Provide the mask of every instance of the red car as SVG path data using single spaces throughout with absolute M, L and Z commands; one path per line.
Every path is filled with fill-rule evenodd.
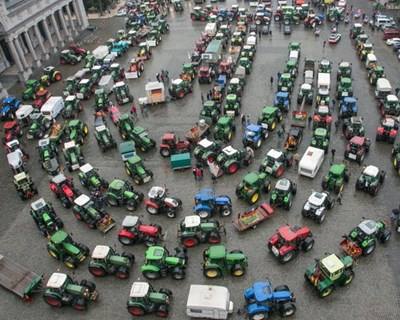
M 370 145 L 370 140 L 365 137 L 355 136 L 350 139 L 350 140 L 346 146 L 344 155 L 345 159 L 353 160 L 358 162 L 360 164 L 362 163 L 365 157 L 366 153 L 368 153 Z
M 398 133 L 398 124 L 394 119 L 389 117 L 386 117 L 381 120 L 381 125 L 377 128 L 376 137 L 376 141 L 385 141 L 394 144 L 396 137 Z
M 108 109 L 109 114 L 112 121 L 115 125 L 117 125 L 120 117 L 121 115 L 121 113 L 117 105 L 111 105 Z
M 309 251 L 313 248 L 314 242 L 313 236 L 310 229 L 307 227 L 285 225 L 278 228 L 276 233 L 268 239 L 268 248 L 279 261 L 281 263 L 286 263 L 292 260 L 297 254 L 301 250 L 305 251 L 305 252 Z
M 49 185 L 50 189 L 61 202 L 65 208 L 70 208 L 73 204 L 76 197 L 80 195 L 80 191 L 74 188 L 72 177 L 66 177 L 61 173 L 52 178 Z
M 118 233 L 118 239 L 122 245 L 131 245 L 139 243 L 144 243 L 148 246 L 157 245 L 162 239 L 162 229 L 160 225 L 154 224 L 147 225 L 142 223 L 137 216 L 133 216 L 128 215 L 124 219 L 122 223 L 122 229 Z

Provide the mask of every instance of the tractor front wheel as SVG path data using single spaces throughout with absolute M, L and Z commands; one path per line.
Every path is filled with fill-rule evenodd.
M 258 192 L 255 192 L 249 199 L 249 203 L 251 204 L 255 204 L 259 199 L 260 196 Z
M 197 245 L 198 243 L 198 239 L 194 237 L 188 237 L 184 239 L 182 239 L 182 244 L 187 248 L 191 248 Z
M 279 258 L 279 261 L 282 263 L 287 263 L 293 259 L 295 255 L 295 252 L 294 251 L 290 251 L 288 252 L 284 255 Z
M 61 308 L 60 307 L 62 306 L 62 302 L 59 298 L 52 296 L 44 296 L 44 299 L 47 304 L 53 307 Z
M 158 209 L 154 207 L 150 206 L 146 206 L 146 210 L 149 214 L 153 215 L 157 215 L 158 213 Z
M 165 158 L 169 157 L 171 153 L 169 148 L 161 148 L 160 151 L 160 155 Z
M 211 232 L 208 237 L 208 243 L 213 244 L 217 244 L 221 242 L 221 238 L 219 234 L 217 233 L 219 232 Z
M 149 271 L 145 271 L 144 273 L 143 271 L 143 276 L 148 279 L 150 280 L 154 280 L 160 278 L 160 273 L 158 272 Z
M 266 313 L 260 312 L 261 313 L 257 313 L 250 315 L 250 319 L 253 320 L 262 320 L 267 319 L 267 315 Z
M 163 318 L 164 318 L 168 317 L 168 313 L 169 314 L 167 305 L 163 304 L 164 305 L 160 305 L 156 313 L 157 316 Z
M 180 267 L 176 267 L 172 272 L 172 275 L 173 279 L 178 280 L 183 280 L 185 277 L 185 271 L 181 268 Z
M 128 307 L 128 311 L 131 315 L 136 317 L 141 316 L 143 316 L 145 313 L 144 309 L 142 307 L 138 306 L 134 306 L 132 307 Z
M 137 205 L 136 201 L 132 200 L 130 201 L 128 201 L 126 205 L 127 210 L 129 211 L 133 211 L 137 209 Z
M 83 298 L 79 298 L 74 301 L 73 306 L 74 309 L 79 311 L 83 311 L 87 309 L 87 304 L 86 300 L 83 299 Z
M 123 266 L 119 267 L 115 275 L 116 275 L 117 278 L 122 279 L 123 279 L 123 280 L 128 278 L 129 276 L 129 269 L 126 267 Z
M 67 268 L 71 269 L 75 269 L 77 266 L 75 262 L 72 258 L 68 258 L 64 260 L 64 263 Z
M 235 264 L 231 270 L 231 275 L 236 277 L 240 277 L 244 275 L 245 274 L 245 270 L 240 264 L 236 264 L 236 266 Z
M 312 249 L 314 245 L 314 240 L 310 237 L 306 237 L 308 238 L 305 238 L 303 243 L 302 246 L 303 251 L 307 252 L 311 250 Z
M 324 298 L 330 295 L 333 291 L 333 286 L 330 286 L 319 292 L 319 296 L 322 298 Z
M 217 278 L 221 276 L 221 271 L 218 269 L 214 268 L 210 268 L 203 271 L 204 275 L 208 278 Z
M 372 243 L 367 246 L 367 247 L 363 249 L 363 255 L 367 256 L 371 254 L 372 254 L 376 247 L 376 244 L 374 240 Z
M 228 205 L 224 205 L 221 209 L 220 213 L 222 217 L 226 217 L 231 215 L 232 213 L 232 208 Z
M 345 270 L 344 272 L 345 280 L 343 284 L 343 286 L 345 286 L 351 283 L 354 277 L 354 272 L 351 270 Z
M 104 277 L 106 274 L 106 272 L 104 268 L 100 267 L 89 267 L 89 271 L 93 276 L 98 277 Z

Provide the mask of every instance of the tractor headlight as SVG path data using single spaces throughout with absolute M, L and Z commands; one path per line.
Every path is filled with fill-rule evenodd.
M 288 202 L 289 201 L 289 197 L 287 196 L 284 197 L 284 202 Z
M 315 213 L 315 215 L 319 216 L 323 213 L 324 209 L 324 207 L 320 207 L 322 208 L 318 208 Z
M 306 202 L 304 206 L 304 210 L 310 210 L 310 206 L 308 202 Z

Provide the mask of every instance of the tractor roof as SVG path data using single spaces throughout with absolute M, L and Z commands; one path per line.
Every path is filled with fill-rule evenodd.
M 85 164 L 79 168 L 81 172 L 86 174 L 87 173 L 91 171 L 92 169 L 93 171 L 93 167 L 88 163 Z
M 27 174 L 24 172 L 20 172 L 22 173 L 19 173 L 15 175 L 14 174 L 14 179 L 16 182 L 21 181 L 27 178 Z
M 81 125 L 81 120 L 77 119 L 72 119 L 74 120 L 70 120 L 68 123 L 69 128 L 70 127 L 74 127 L 79 125 L 80 123 Z
M 317 128 L 316 130 L 315 128 L 314 134 L 315 136 L 319 136 L 324 137 L 322 136 L 327 136 L 327 129 L 323 128 Z
M 395 120 L 392 118 L 387 117 L 382 120 L 382 125 L 389 127 L 394 127 L 395 125 Z
M 258 173 L 254 172 L 249 172 L 251 173 L 246 174 L 243 180 L 246 184 L 251 185 L 256 184 L 259 179 L 259 177 Z
M 376 233 L 378 228 L 377 229 L 377 224 L 375 221 L 371 220 L 363 220 L 358 226 L 358 227 L 361 231 L 367 235 L 372 235 Z
M 192 215 L 190 216 L 186 216 L 184 220 L 184 223 L 185 227 L 190 228 L 199 226 L 201 222 L 201 220 L 200 216 L 196 215 Z
M 173 86 L 174 85 L 178 85 L 177 86 L 182 84 L 183 82 L 183 80 L 179 78 L 175 79 L 172 81 Z
M 232 146 L 228 146 L 226 147 L 221 151 L 224 153 L 228 156 L 232 156 L 236 154 L 237 152 L 238 154 L 238 150 L 233 148 Z
M 118 68 L 121 66 L 117 63 L 112 63 L 110 67 L 110 68 L 114 69 L 112 68 Z
M 285 241 L 290 242 L 296 239 L 297 238 L 297 234 L 295 230 L 290 226 L 289 225 L 286 225 L 279 227 L 277 231 L 279 234 Z
M 202 139 L 202 140 L 198 142 L 198 145 L 204 148 L 208 148 L 213 145 L 214 142 L 209 140 L 206 138 Z
M 304 82 L 301 86 L 301 90 L 305 90 L 310 91 L 312 88 L 311 84 L 305 83 Z M 286 92 L 285 92 L 285 93 L 289 94 Z
M 146 259 L 149 260 L 160 260 L 165 255 L 166 251 L 164 247 L 158 246 L 150 246 L 146 251 Z
M 320 63 L 320 65 L 325 66 L 329 66 L 330 65 L 330 61 L 326 59 L 322 59 Z
M 353 28 L 362 28 L 362 24 L 360 23 L 354 23 L 353 26 Z
M 60 244 L 64 242 L 68 237 L 68 235 L 65 231 L 61 230 L 60 230 L 56 232 L 51 236 L 51 242 L 53 242 L 55 244 Z
M 324 201 L 327 197 L 328 196 L 326 192 L 313 192 L 307 201 L 313 205 L 317 206 L 321 206 L 322 205 Z
M 71 53 L 71 50 L 67 49 L 66 50 L 62 50 L 61 53 L 62 54 L 67 54 Z
M 74 148 L 76 145 L 74 141 L 70 141 L 65 143 L 64 144 L 64 149 L 67 149 Z
M 65 100 L 66 102 L 69 101 L 75 101 L 76 100 L 76 96 L 72 95 L 68 95 L 70 96 L 67 96 Z
M 270 115 L 274 113 L 279 109 L 273 106 L 266 106 L 262 109 L 262 113 L 265 114 L 266 114 Z
M 342 77 L 340 81 L 342 84 L 351 84 L 352 80 L 350 78 L 346 77 Z
M 208 100 L 204 102 L 203 106 L 206 107 L 214 107 L 216 105 L 215 101 L 211 100 Z
M 268 151 L 267 156 L 273 158 L 273 159 L 277 159 L 281 157 L 283 153 L 281 153 L 283 152 L 275 149 L 272 149 Z
M 67 275 L 63 273 L 53 273 L 50 277 L 46 285 L 46 287 L 54 289 L 60 289 L 64 284 L 67 279 Z
M 109 188 L 116 190 L 118 190 L 122 189 L 125 185 L 125 181 L 119 179 L 115 179 L 109 184 Z
M 26 85 L 33 85 L 37 83 L 39 81 L 34 79 L 30 79 L 26 81 Z
M 132 285 L 130 292 L 130 297 L 133 298 L 142 298 L 146 296 L 148 294 L 150 287 L 149 283 L 145 282 L 134 282 Z
M 254 292 L 254 294 L 256 301 L 260 303 L 265 302 L 271 298 L 272 290 L 270 282 L 268 280 L 266 281 L 258 281 L 254 283 L 253 283 L 252 287 Z
M 90 197 L 84 194 L 81 195 L 74 200 L 74 203 L 79 206 L 82 207 L 91 201 Z
M 158 198 L 162 198 L 165 194 L 166 192 L 165 188 L 158 186 L 154 186 L 149 190 L 148 195 L 148 197 L 152 199 Z
M 232 93 L 230 95 L 229 93 L 226 97 L 227 100 L 236 100 L 237 98 L 236 94 Z
M 285 178 L 278 180 L 275 186 L 276 189 L 283 191 L 288 191 L 291 185 L 290 180 L 289 180 Z
M 289 93 L 288 92 L 284 92 L 280 91 L 276 94 L 276 97 L 281 98 L 287 98 L 289 97 Z
M 239 78 L 235 78 L 237 77 L 233 78 L 230 80 L 230 84 L 234 84 L 235 85 L 239 84 L 240 81 Z
M 46 206 L 46 203 L 44 199 L 42 198 L 39 199 L 31 203 L 31 208 L 35 211 L 36 211 Z
M 392 94 L 386 96 L 386 101 L 389 102 L 397 102 L 400 100 L 397 98 L 398 97 Z
M 345 97 L 344 99 L 344 103 L 347 104 L 353 104 L 357 102 L 357 99 L 353 97 Z
M 133 165 L 138 164 L 141 162 L 141 158 L 139 156 L 135 155 L 133 156 L 128 158 L 127 161 L 128 163 Z
M 333 274 L 344 268 L 344 264 L 343 263 L 335 254 L 332 254 L 324 258 L 320 261 L 321 263 L 327 271 L 331 274 Z
M 64 182 L 66 179 L 65 175 L 61 173 L 53 177 L 51 181 L 56 184 L 58 184 Z
M 164 133 L 164 136 L 163 134 L 162 140 L 167 140 L 167 141 L 171 140 L 175 140 L 176 135 L 174 134 L 176 133 L 170 132 L 166 132 L 168 133 Z
M 351 66 L 351 65 L 350 63 L 346 61 L 343 61 L 339 63 L 339 68 L 347 68 Z
M 126 84 L 122 81 L 117 82 L 114 86 L 115 87 L 124 87 L 125 85 Z
M 351 124 L 362 124 L 363 120 L 363 118 L 359 116 L 354 116 L 350 118 L 350 120 Z
M 96 133 L 97 132 L 101 132 L 107 129 L 105 125 L 103 124 L 101 125 L 95 126 Z
M 246 130 L 254 132 L 258 132 L 261 131 L 261 126 L 256 124 L 250 123 L 252 124 L 247 125 Z
M 84 85 L 88 84 L 90 81 L 89 79 L 82 79 L 79 83 L 79 84 Z
M 136 216 L 126 215 L 122 222 L 122 226 L 127 228 L 134 227 L 139 221 L 139 217 Z
M 195 198 L 200 201 L 208 201 L 214 199 L 215 195 L 213 189 L 209 188 L 202 188 L 195 196 Z
M 49 72 L 55 69 L 56 68 L 52 66 L 48 66 L 43 69 L 45 72 Z
M 212 245 L 214 246 L 210 246 L 208 250 L 209 257 L 212 259 L 220 259 L 225 258 L 226 254 L 226 249 L 224 245 Z
M 94 249 L 91 256 L 94 259 L 104 259 L 107 257 L 111 250 L 109 246 L 101 245 L 97 245 Z
M 329 172 L 335 175 L 342 175 L 345 170 L 346 166 L 343 164 L 333 164 L 330 168 Z
M 289 80 L 291 77 L 292 76 L 288 73 L 283 73 L 281 76 L 282 79 Z
M 368 166 L 364 169 L 362 173 L 365 175 L 372 177 L 377 177 L 379 173 L 379 168 L 375 166 L 371 165 Z
M 40 139 L 38 142 L 38 146 L 42 147 L 47 146 L 50 144 L 50 139 L 48 138 L 43 138 L 45 139 Z

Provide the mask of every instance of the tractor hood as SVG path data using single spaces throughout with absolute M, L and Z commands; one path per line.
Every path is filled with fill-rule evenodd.
M 169 266 L 175 266 L 184 265 L 184 261 L 179 258 L 175 257 L 166 257 L 165 259 L 165 263 Z
M 149 294 L 149 298 L 153 303 L 160 304 L 168 303 L 168 299 L 169 299 L 167 295 L 163 293 L 155 292 L 153 292 Z
M 74 284 L 70 284 L 66 286 L 65 290 L 72 295 L 76 296 L 80 296 L 82 297 L 84 293 L 85 289 L 85 288 L 79 285 Z
M 90 184 L 95 187 L 101 186 L 99 185 L 101 184 L 99 179 L 97 178 L 99 177 L 97 177 L 93 175 L 93 176 L 90 177 Z
M 130 264 L 129 259 L 126 257 L 115 255 L 113 255 L 109 257 L 109 262 L 114 265 L 117 266 L 129 266 Z
M 70 243 L 64 243 L 63 246 L 67 253 L 71 255 L 76 256 L 80 254 L 81 254 L 80 250 L 75 246 Z

